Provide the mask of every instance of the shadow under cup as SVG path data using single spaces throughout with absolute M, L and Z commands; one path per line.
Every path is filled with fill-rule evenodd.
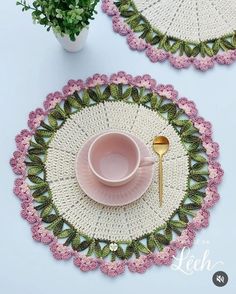
M 127 135 L 119 133 L 107 133 L 98 137 L 92 144 L 89 150 L 88 158 L 90 169 L 100 182 L 110 186 L 119 186 L 128 183 L 135 175 L 140 163 L 140 153 L 137 145 L 134 140 Z

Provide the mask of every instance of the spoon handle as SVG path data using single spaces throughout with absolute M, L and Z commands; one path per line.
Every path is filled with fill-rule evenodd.
M 162 156 L 160 156 L 159 159 L 159 202 L 161 208 L 163 201 L 163 171 Z

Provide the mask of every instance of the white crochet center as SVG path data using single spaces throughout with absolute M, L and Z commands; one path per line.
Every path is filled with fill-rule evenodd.
M 66 122 L 56 133 L 49 146 L 46 163 L 47 180 L 49 183 L 53 200 L 58 209 L 60 214 L 76 228 L 81 232 L 95 238 L 114 241 L 127 241 L 138 238 L 164 224 L 170 217 L 174 210 L 178 208 L 185 194 L 189 171 L 189 159 L 185 149 L 180 141 L 180 137 L 169 123 L 155 112 L 137 104 L 130 104 L 122 102 L 105 102 L 94 106 L 88 107 L 73 115 Z M 75 172 L 75 159 L 76 155 L 88 138 L 103 131 L 112 129 L 125 131 L 139 137 L 148 147 L 152 152 L 152 141 L 155 135 L 163 135 L 169 138 L 170 144 L 170 148 L 168 152 L 164 157 L 164 203 L 162 207 L 159 207 L 158 194 L 157 172 L 156 171 L 151 185 L 146 193 L 138 200 L 128 205 L 121 207 L 110 207 L 102 205 L 90 199 L 81 189 L 76 179 Z M 159 167 L 155 166 L 155 172 Z
M 195 42 L 206 41 L 212 39 L 219 38 L 227 34 L 233 33 L 236 28 L 236 0 L 156 0 L 158 1 L 150 0 L 133 0 L 137 8 L 146 18 L 151 24 L 155 28 L 168 35 L 182 40 L 186 40 Z

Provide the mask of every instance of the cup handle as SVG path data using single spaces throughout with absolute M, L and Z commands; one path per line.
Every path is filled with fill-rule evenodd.
M 141 159 L 139 167 L 150 166 L 154 164 L 156 160 L 154 157 L 145 157 Z

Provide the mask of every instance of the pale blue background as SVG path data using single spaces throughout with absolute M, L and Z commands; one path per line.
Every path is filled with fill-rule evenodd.
M 1 196 L 0 215 L 1 219 L 0 248 L 0 292 L 6 294 L 73 293 L 123 293 L 127 292 L 140 294 L 149 291 L 153 293 L 190 293 L 194 294 L 200 291 L 210 294 L 218 293 L 233 294 L 236 288 L 235 269 L 235 246 L 236 238 L 233 220 L 235 213 L 235 159 L 236 141 L 234 136 L 236 127 L 236 106 L 235 93 L 236 63 L 229 67 L 217 67 L 205 74 L 192 70 L 176 71 L 167 64 L 152 64 L 141 54 L 128 49 L 125 39 L 113 33 L 111 26 L 111 20 L 98 9 L 99 13 L 96 19 L 92 24 L 87 45 L 84 51 L 78 54 L 69 54 L 62 50 L 52 33 L 47 33 L 42 26 L 33 25 L 29 13 L 22 14 L 19 7 L 15 7 L 15 1 L 1 1 L 0 12 L 0 32 L 1 36 L 0 51 L 0 93 L 1 113 L 0 117 L 1 151 L 0 155 L 1 177 Z M 220 266 L 211 272 L 197 272 L 190 276 L 174 271 L 169 268 L 153 268 L 144 275 L 131 274 L 127 273 L 116 279 L 110 279 L 98 272 L 83 274 L 73 266 L 71 262 L 58 262 L 53 259 L 47 247 L 32 241 L 28 224 L 19 217 L 20 204 L 12 192 L 14 177 L 8 163 L 12 153 L 15 149 L 14 137 L 22 129 L 26 127 L 28 113 L 37 107 L 41 106 L 44 98 L 49 92 L 61 89 L 68 79 L 85 78 L 97 72 L 110 74 L 119 70 L 124 70 L 134 75 L 149 73 L 160 83 L 172 83 L 179 91 L 181 95 L 191 98 L 195 101 L 202 116 L 211 121 L 214 127 L 215 139 L 221 146 L 221 162 L 225 170 L 225 178 L 220 190 L 222 198 L 219 204 L 212 210 L 210 227 L 199 234 L 199 241 L 209 240 L 210 245 L 195 245 L 190 252 L 199 259 L 202 255 L 205 249 L 209 248 L 212 261 L 223 261 L 225 266 Z M 228 273 L 230 280 L 227 286 L 223 288 L 216 288 L 211 281 L 212 273 L 217 270 L 223 270 Z

